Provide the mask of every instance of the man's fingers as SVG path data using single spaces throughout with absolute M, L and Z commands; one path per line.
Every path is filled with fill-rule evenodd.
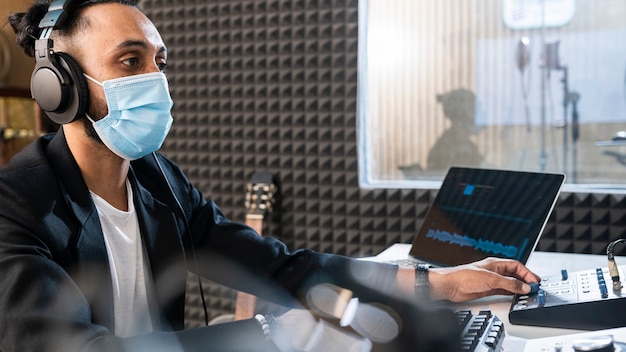
M 491 260 L 487 259 L 486 265 L 484 268 L 491 270 L 501 275 L 509 276 L 517 278 L 523 281 L 528 283 L 533 282 L 539 282 L 541 279 L 541 277 L 531 271 L 524 265 L 520 262 L 515 260 L 503 259 L 495 259 Z

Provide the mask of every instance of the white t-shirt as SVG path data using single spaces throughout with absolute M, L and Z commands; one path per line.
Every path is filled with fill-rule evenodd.
M 115 335 L 125 337 L 151 332 L 153 327 L 150 311 L 148 293 L 152 293 L 151 281 L 149 267 L 144 255 L 144 249 L 141 238 L 136 214 L 133 202 L 132 189 L 127 179 L 126 184 L 128 196 L 128 212 L 122 211 L 114 207 L 102 198 L 91 191 L 92 197 L 96 206 L 102 227 L 110 265 L 114 299 Z

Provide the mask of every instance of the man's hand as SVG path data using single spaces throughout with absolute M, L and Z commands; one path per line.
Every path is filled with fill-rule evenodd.
M 435 268 L 430 270 L 429 275 L 430 294 L 432 299 L 437 300 L 442 299 L 457 302 L 467 301 L 491 295 L 500 295 L 523 294 L 529 293 L 531 289 L 527 283 L 538 282 L 542 279 L 532 272 L 521 263 L 515 260 L 494 258 L 487 258 L 477 262 L 448 268 Z

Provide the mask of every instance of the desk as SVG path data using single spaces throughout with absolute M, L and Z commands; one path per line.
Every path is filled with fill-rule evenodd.
M 567 329 L 514 325 L 509 322 L 508 314 L 512 301 L 512 296 L 492 296 L 472 301 L 460 303 L 449 303 L 453 307 L 460 307 L 470 308 L 475 312 L 482 308 L 487 307 L 504 322 L 507 334 L 504 350 L 508 352 L 527 351 L 542 351 L 545 346 L 552 345 L 563 338 L 565 345 L 576 337 L 604 334 L 613 335 L 615 340 L 626 341 L 626 327 L 595 332 Z M 543 252 L 536 251 L 530 257 L 527 263 L 527 267 L 540 276 L 559 274 L 562 268 L 572 272 L 592 269 L 598 267 L 606 267 L 607 259 L 605 255 L 597 255 Z M 408 255 L 411 244 L 394 244 L 373 258 L 377 261 L 402 257 Z M 564 352 L 569 350 L 564 348 Z

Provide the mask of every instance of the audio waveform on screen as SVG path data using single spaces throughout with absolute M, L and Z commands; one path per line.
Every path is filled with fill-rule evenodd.
M 445 243 L 449 243 L 458 245 L 462 247 L 472 247 L 479 250 L 497 255 L 503 255 L 510 258 L 514 258 L 517 254 L 518 250 L 517 246 L 505 245 L 491 241 L 471 238 L 466 235 L 452 234 L 446 231 L 429 229 L 426 235 L 427 238 L 431 238 Z

